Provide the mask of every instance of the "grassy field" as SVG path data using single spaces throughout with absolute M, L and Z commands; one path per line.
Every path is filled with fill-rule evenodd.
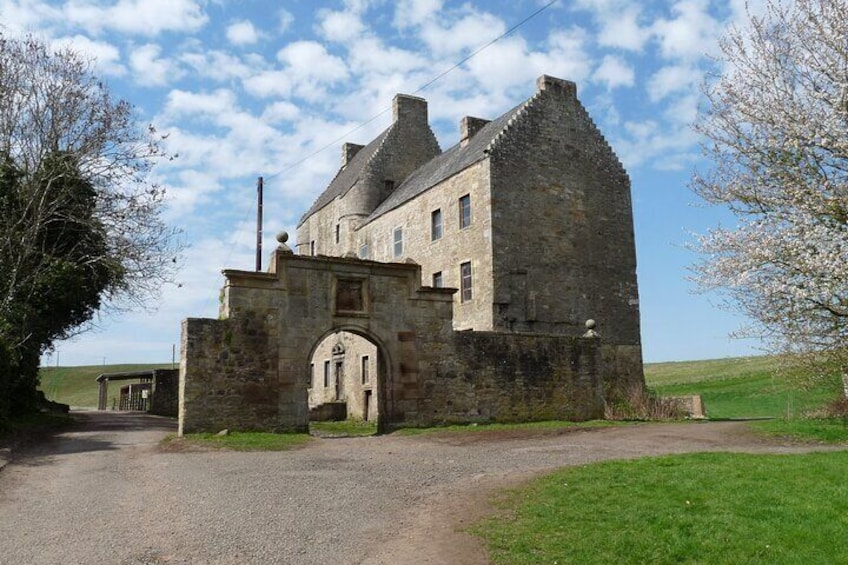
M 99 386 L 95 379 L 102 373 L 140 371 L 161 368 L 171 368 L 171 363 L 158 364 L 99 365 L 91 366 L 55 367 L 42 368 L 39 375 L 40 381 L 40 387 L 48 399 L 75 407 L 97 408 Z M 112 383 L 109 387 L 108 407 L 112 406 L 113 402 L 117 403 L 117 399 L 120 389 L 120 383 Z
M 848 563 L 848 538 L 844 534 L 848 525 L 848 488 L 843 475 L 848 462 L 848 452 L 789 455 L 697 454 L 603 463 L 564 469 L 504 495 L 496 502 L 502 511 L 472 529 L 486 540 L 493 562 L 513 565 L 530 564 L 739 564 Z
M 801 455 L 695 454 L 603 463 L 564 469 L 499 496 L 500 512 L 471 529 L 485 540 L 494 563 L 515 564 L 667 564 L 779 564 L 848 562 L 848 539 L 842 534 L 848 526 L 848 484 L 844 479 L 848 451 Z M 750 424 L 763 434 L 789 437 L 796 440 L 839 443 L 848 446 L 848 420 L 804 418 L 838 396 L 841 389 L 837 373 L 812 383 L 804 377 L 804 369 L 773 357 L 748 358 L 646 365 L 645 371 L 648 387 L 662 395 L 701 394 L 711 418 L 777 418 Z
M 790 364 L 778 357 L 764 356 L 703 361 L 645 364 L 645 376 L 648 387 L 661 395 L 678 395 L 701 394 L 710 419 L 775 417 L 792 419 L 818 408 L 837 397 L 841 389 L 838 374 L 834 371 L 831 375 L 812 384 L 804 377 L 806 370 L 802 367 Z

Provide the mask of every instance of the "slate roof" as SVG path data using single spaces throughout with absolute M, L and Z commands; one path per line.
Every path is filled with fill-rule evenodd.
M 301 218 L 299 225 L 303 223 L 306 219 L 336 198 L 345 194 L 357 181 L 361 176 L 366 164 L 370 161 L 393 127 L 393 124 L 367 145 L 358 151 L 353 158 L 348 162 L 347 166 L 340 169 L 326 190 L 320 194 L 312 206 Z
M 430 161 L 420 167 L 412 173 L 394 190 L 390 196 L 379 205 L 365 221 L 363 225 L 404 204 L 444 180 L 477 162 L 487 157 L 486 150 L 491 144 L 495 137 L 505 129 L 509 121 L 527 102 L 525 101 L 484 126 L 469 140 L 464 148 L 458 143 Z

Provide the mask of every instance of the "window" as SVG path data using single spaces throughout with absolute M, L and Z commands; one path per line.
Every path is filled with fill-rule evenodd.
M 367 243 L 364 243 L 360 246 L 358 255 L 360 259 L 368 259 L 369 253 L 369 248 Z
M 443 279 L 442 272 L 440 271 L 432 274 L 432 286 L 436 288 L 440 288 L 443 287 Z
M 324 387 L 327 388 L 330 386 L 330 361 L 325 359 L 324 364 Z
M 370 382 L 369 365 L 369 360 L 370 362 L 369 356 L 366 355 L 361 357 L 361 380 L 362 384 L 366 384 Z
M 471 262 L 463 262 L 460 267 L 460 294 L 461 302 L 466 302 L 472 300 L 472 279 Z
M 316 254 L 316 247 L 315 242 L 313 239 L 310 243 L 310 254 L 311 256 L 315 256 Z
M 340 224 L 336 224 L 335 229 L 335 242 L 337 245 L 340 241 Z
M 385 194 L 386 196 L 390 194 L 394 189 L 395 188 L 395 184 L 393 180 L 385 180 L 384 183 L 385 190 Z
M 471 225 L 471 208 L 470 195 L 465 195 L 459 199 L 459 225 L 460 229 L 466 228 Z
M 401 227 L 399 227 L 394 229 L 393 234 L 393 255 L 395 258 L 403 256 L 403 231 Z
M 310 385 L 313 389 L 317 387 L 317 383 L 315 380 L 315 367 L 314 363 L 310 363 Z
M 431 240 L 434 241 L 440 239 L 442 236 L 443 231 L 442 228 L 442 216 L 441 209 L 436 209 L 431 214 Z

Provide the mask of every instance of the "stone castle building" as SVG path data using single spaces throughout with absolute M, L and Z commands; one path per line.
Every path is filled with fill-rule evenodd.
M 596 320 L 606 343 L 628 346 L 640 352 L 640 336 L 636 264 L 629 177 L 578 99 L 575 83 L 542 75 L 533 96 L 492 121 L 468 116 L 461 120 L 459 142 L 442 153 L 428 122 L 427 101 L 417 97 L 397 94 L 393 102 L 393 123 L 366 146 L 344 143 L 340 171 L 300 221 L 297 231 L 297 251 L 299 255 L 350 257 L 383 262 L 413 262 L 421 266 L 423 286 L 455 287 L 453 329 L 581 336 L 586 319 Z M 376 357 L 372 344 L 341 332 L 315 351 L 310 402 L 312 406 L 335 401 L 347 402 L 349 413 L 366 419 L 374 404 L 369 384 Z
M 406 95 L 395 96 L 393 123 L 367 145 L 344 144 L 341 169 L 299 222 L 295 254 L 282 237 L 267 273 L 226 270 L 219 319 L 186 319 L 183 324 L 179 395 L 180 432 L 251 429 L 276 431 L 308 429 L 310 419 L 347 418 L 377 420 L 378 429 L 469 422 L 511 422 L 549 419 L 580 420 L 603 417 L 605 403 L 643 383 L 635 252 L 629 178 L 577 97 L 574 83 L 542 75 L 532 97 L 492 121 L 470 117 L 461 119 L 459 143 L 442 152 L 429 124 L 426 100 Z M 587 320 L 596 320 L 598 329 L 586 331 Z

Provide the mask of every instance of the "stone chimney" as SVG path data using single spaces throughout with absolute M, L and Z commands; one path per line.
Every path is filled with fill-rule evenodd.
M 427 101 L 423 98 L 402 94 L 397 94 L 393 100 L 393 122 L 410 122 L 424 124 L 428 124 L 428 114 Z
M 550 75 L 541 75 L 536 81 L 537 92 L 548 91 L 558 92 L 564 94 L 570 98 L 576 98 L 576 85 L 574 82 L 549 76 Z
M 345 142 L 342 146 L 342 168 L 346 167 L 347 165 L 354 157 L 365 145 L 354 144 L 354 143 Z
M 465 147 L 473 136 L 481 129 L 491 121 L 489 120 L 468 116 L 464 116 L 460 122 L 460 141 L 461 147 Z

